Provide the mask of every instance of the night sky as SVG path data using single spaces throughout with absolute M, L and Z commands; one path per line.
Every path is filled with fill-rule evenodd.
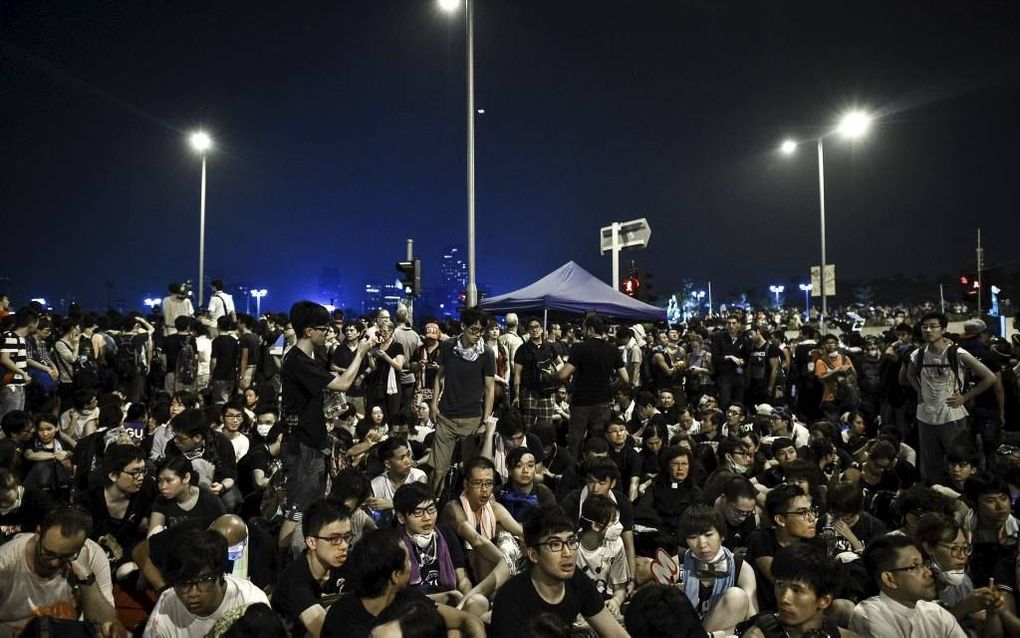
M 972 266 L 977 226 L 983 229 L 988 263 L 1015 261 L 1020 230 L 1020 3 L 1010 1 L 818 2 L 475 0 L 477 143 L 478 281 L 497 295 L 530 282 L 571 259 L 608 280 L 611 262 L 598 254 L 598 228 L 612 221 L 647 216 L 654 230 L 649 248 L 623 255 L 655 271 L 656 287 L 664 293 L 683 277 L 712 281 L 717 291 L 801 278 L 818 259 L 817 163 L 813 145 L 786 159 L 775 152 L 784 136 L 811 138 L 829 129 L 848 106 L 866 107 L 879 117 L 868 139 L 852 145 L 835 138 L 825 146 L 829 256 L 841 279 L 900 273 L 954 273 Z M 351 298 L 365 281 L 394 280 L 406 237 L 415 238 L 427 286 L 436 285 L 442 247 L 466 242 L 464 14 L 444 15 L 431 0 L 337 0 L 333 2 L 6 0 L 0 3 L 0 194 L 3 225 L 0 273 L 18 301 L 75 293 L 87 307 L 105 306 L 108 293 L 136 308 L 147 295 L 163 296 L 167 281 L 197 278 L 200 160 L 186 148 L 186 132 L 204 125 L 218 143 L 209 160 L 206 276 L 267 287 L 266 308 L 285 309 L 298 297 L 315 297 L 323 266 L 337 266 Z

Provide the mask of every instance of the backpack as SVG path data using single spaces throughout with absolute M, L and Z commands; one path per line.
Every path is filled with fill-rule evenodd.
M 948 366 L 952 371 L 959 384 L 958 392 L 962 393 L 966 391 L 968 385 L 969 375 L 960 376 L 960 365 L 958 352 L 959 348 L 956 344 L 951 344 L 946 351 Z M 924 364 L 924 354 L 927 350 L 927 344 L 915 350 L 917 356 L 916 360 L 911 356 L 916 372 L 916 378 L 919 386 L 921 383 L 921 377 L 923 368 L 940 368 L 947 367 L 942 365 L 933 363 L 929 364 Z
M 184 342 L 178 355 L 176 369 L 176 383 L 183 386 L 192 386 L 197 382 L 198 370 L 198 360 L 193 340 L 189 337 Z
M 546 395 L 554 393 L 561 383 L 557 376 L 555 364 L 555 352 L 547 342 L 543 342 L 542 348 L 536 354 L 535 360 L 537 391 L 539 394 Z M 545 355 L 549 355 L 547 359 L 542 360 L 538 358 Z
M 56 364 L 58 369 L 62 369 L 69 374 L 72 380 L 73 389 L 95 389 L 102 385 L 96 364 L 86 356 L 80 355 L 69 368 L 54 345 L 52 359 Z M 63 342 L 70 350 L 71 347 L 65 342 Z
M 118 338 L 117 349 L 114 355 L 115 369 L 121 379 L 127 379 L 137 377 L 145 374 L 145 366 L 142 354 L 141 349 L 135 339 L 135 335 L 122 335 Z
M 641 348 L 642 358 L 640 369 L 640 380 L 642 389 L 654 390 L 655 382 L 654 369 L 653 365 L 655 352 L 653 348 L 646 345 Z

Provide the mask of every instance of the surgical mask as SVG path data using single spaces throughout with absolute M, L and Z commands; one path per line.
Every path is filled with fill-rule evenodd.
M 411 539 L 419 549 L 425 549 L 433 542 L 435 530 L 432 531 L 424 534 L 410 534 Z
M 731 464 L 732 471 L 740 475 L 744 475 L 749 471 L 749 467 L 745 465 L 733 461 Z
M 247 538 L 238 543 L 229 547 L 228 548 L 228 559 L 231 561 L 237 561 L 242 557 L 247 546 Z
M 932 560 L 931 566 L 936 579 L 945 586 L 958 586 L 964 583 L 967 576 L 965 570 L 961 569 L 957 570 L 943 570 L 936 560 Z
M 19 495 L 12 505 L 6 508 L 0 508 L 0 514 L 5 515 L 16 510 L 21 507 L 22 501 L 22 497 L 19 492 Z
M 606 528 L 605 542 L 614 542 L 620 538 L 623 530 L 622 525 L 617 519 Z
M 273 426 L 273 424 L 268 424 L 258 423 L 256 427 L 257 432 L 261 437 L 266 438 Z
M 867 355 L 871 357 L 876 358 L 879 356 L 880 352 L 878 349 L 871 349 L 867 350 Z

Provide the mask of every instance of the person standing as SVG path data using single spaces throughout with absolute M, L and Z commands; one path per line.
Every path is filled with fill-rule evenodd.
M 233 297 L 224 291 L 224 281 L 215 278 L 210 284 L 212 291 L 209 301 L 208 308 L 210 318 L 214 322 L 218 322 L 220 317 L 227 316 L 234 320 L 237 319 Z
M 34 363 L 36 368 L 44 368 L 40 364 L 29 360 L 27 338 L 35 333 L 39 322 L 38 314 L 29 309 L 23 309 L 16 312 L 14 329 L 3 334 L 0 350 L 0 373 L 5 379 L 5 383 L 0 389 L 0 419 L 12 410 L 25 410 L 25 386 L 33 381 L 27 370 Z
M 162 300 L 161 307 L 163 318 L 164 335 L 168 336 L 175 333 L 177 318 L 181 316 L 192 318 L 194 314 L 194 308 L 186 285 L 178 282 L 172 282 L 168 287 L 170 294 Z
M 494 427 L 492 413 L 495 391 L 496 355 L 481 339 L 490 319 L 477 308 L 468 308 L 461 315 L 462 334 L 441 343 L 432 401 L 430 408 L 432 420 L 436 423 L 436 433 L 431 459 L 434 470 L 432 485 L 434 490 L 439 490 L 451 462 L 454 444 L 461 441 L 462 461 L 468 461 L 479 453 L 475 435 L 483 427 Z
M 944 467 L 945 453 L 961 440 L 971 444 L 966 419 L 968 412 L 964 405 L 994 385 L 997 378 L 988 368 L 967 351 L 956 346 L 945 335 L 947 319 L 942 313 L 932 312 L 923 316 L 920 322 L 924 345 L 912 354 L 906 367 L 900 373 L 918 394 L 917 416 L 919 444 L 919 468 L 922 481 L 930 483 L 938 479 Z M 979 381 L 968 390 L 965 386 L 968 369 Z
M 629 377 L 619 350 L 606 339 L 606 326 L 604 320 L 595 313 L 584 320 L 585 341 L 572 346 L 568 362 L 559 369 L 558 376 L 562 382 L 573 376 L 574 393 L 571 408 L 568 442 L 569 452 L 576 458 L 580 458 L 581 446 L 587 437 L 602 438 L 611 414 L 610 403 L 612 396 L 610 381 L 614 374 L 622 383 L 629 383 Z
M 559 383 L 555 373 L 563 364 L 550 343 L 544 341 L 543 324 L 536 318 L 532 317 L 526 321 L 530 339 L 517 349 L 515 356 L 513 380 L 514 398 L 513 404 L 520 407 L 529 424 L 533 424 L 537 420 L 551 421 L 553 416 L 553 396 Z
M 727 317 L 725 330 L 717 331 L 712 334 L 711 345 L 712 357 L 718 391 L 718 398 L 720 406 L 727 406 L 733 403 L 744 403 L 745 381 L 745 370 L 749 357 L 749 344 L 740 332 L 740 321 L 736 315 Z
M 394 315 L 396 327 L 393 333 L 393 341 L 400 345 L 403 351 L 402 368 L 399 373 L 397 379 L 400 390 L 400 400 L 399 411 L 406 414 L 412 406 L 416 384 L 416 377 L 412 365 L 416 351 L 423 345 L 422 337 L 413 329 L 408 308 L 399 305 Z

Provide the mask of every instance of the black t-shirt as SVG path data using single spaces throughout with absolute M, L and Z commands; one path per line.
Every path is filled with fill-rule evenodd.
M 316 449 L 322 449 L 328 446 L 323 408 L 323 391 L 334 377 L 329 371 L 326 360 L 310 357 L 297 347 L 292 347 L 284 357 L 282 368 L 282 399 L 281 406 L 284 420 L 287 426 L 298 441 Z
M 425 596 L 413 588 L 406 588 L 396 594 L 389 606 L 377 617 L 372 615 L 366 610 L 358 597 L 352 593 L 345 594 L 329 608 L 320 634 L 321 638 L 368 638 L 372 629 L 376 626 L 398 617 L 400 612 L 407 604 L 420 600 L 428 600 Z
M 131 559 L 130 552 L 135 543 L 144 538 L 146 531 L 139 526 L 150 514 L 156 494 L 155 482 L 147 478 L 143 483 L 141 489 L 130 498 L 128 506 L 123 518 L 114 518 L 109 511 L 104 494 L 105 490 L 101 487 L 82 492 L 75 498 L 76 504 L 87 510 L 91 515 L 93 523 L 93 530 L 91 538 L 101 545 L 112 563 Z M 112 537 L 123 551 L 118 553 L 112 546 L 107 537 Z
M 747 550 L 744 559 L 752 565 L 756 578 L 756 588 L 760 611 L 776 611 L 777 605 L 773 584 L 766 578 L 756 564 L 757 558 L 773 557 L 780 547 L 772 530 L 759 529 L 751 533 L 747 541 Z
M 604 603 L 596 588 L 595 583 L 579 570 L 575 570 L 572 576 L 564 582 L 565 591 L 562 600 L 556 604 L 547 603 L 535 589 L 528 572 L 519 574 L 510 579 L 497 593 L 494 600 L 490 628 L 493 638 L 515 638 L 522 635 L 523 620 L 546 612 L 559 618 L 568 626 L 572 626 L 578 614 L 588 618 L 594 617 L 604 609 Z
M 427 595 L 448 591 L 439 581 L 440 571 L 437 548 L 428 547 L 424 552 L 416 547 L 409 558 L 413 561 L 418 561 L 421 581 L 419 585 L 411 585 L 421 593 Z M 460 540 L 450 528 L 443 524 L 439 524 L 435 528 L 442 536 L 446 544 L 454 570 L 465 568 L 465 559 Z
M 611 400 L 610 382 L 618 370 L 625 367 L 619 349 L 604 339 L 592 338 L 572 346 L 569 357 L 569 363 L 576 368 L 573 377 L 573 391 L 572 406 L 588 406 L 607 403 Z
M 998 411 L 998 405 L 994 390 L 990 388 L 975 397 L 973 406 L 981 409 Z M 1001 373 L 1002 367 L 996 357 L 984 355 L 977 358 L 994 374 Z M 971 381 L 975 384 L 980 381 L 967 367 L 967 374 L 971 377 Z
M 217 363 L 211 372 L 211 379 L 215 380 L 232 381 L 236 380 L 239 357 L 239 346 L 237 338 L 228 334 L 221 334 L 212 341 L 211 358 Z
M 238 357 L 238 362 L 240 362 L 242 354 L 246 350 L 248 354 L 247 361 L 247 366 L 255 366 L 258 364 L 260 355 L 260 344 L 257 336 L 252 333 L 239 334 L 238 343 L 239 348 Z
M 330 363 L 345 371 L 348 367 L 352 365 L 356 354 L 356 349 L 352 350 L 344 343 L 340 343 L 330 354 Z M 364 396 L 366 387 L 364 379 L 362 382 L 356 385 L 352 383 L 350 388 L 347 392 L 347 396 L 356 397 Z M 368 358 L 364 357 L 360 362 L 358 375 L 364 374 L 366 377 L 369 367 Z
M 206 526 L 225 512 L 223 504 L 216 495 L 203 488 L 199 488 L 199 497 L 194 507 L 187 511 L 182 509 L 177 502 L 160 497 L 153 505 L 152 511 L 163 514 L 165 518 L 164 527 L 169 528 L 174 527 L 190 519 L 196 519 L 204 522 Z
M 764 341 L 760 346 L 749 344 L 748 353 L 748 359 L 746 369 L 746 375 L 749 382 L 754 385 L 763 385 L 767 384 L 769 377 L 769 360 L 775 358 L 777 359 L 781 357 L 780 351 L 775 345 L 768 341 Z
M 279 466 L 279 461 L 272 456 L 265 444 L 253 442 L 251 449 L 237 464 L 237 484 L 244 497 L 258 491 L 253 480 L 252 473 L 256 470 L 261 470 L 268 478 Z
M 327 609 L 340 597 L 349 578 L 343 567 L 332 569 L 324 586 L 313 576 L 308 565 L 307 554 L 304 554 L 295 560 L 280 574 L 273 591 L 272 608 L 287 620 L 293 623 L 298 623 L 300 614 L 317 603 Z
M 176 371 L 178 357 L 185 343 L 193 341 L 191 335 L 187 333 L 176 333 L 167 336 L 163 341 L 163 351 L 165 355 L 167 364 L 167 370 L 172 372 Z
M 546 367 L 555 359 L 556 354 L 551 344 L 544 342 L 538 345 L 529 340 L 516 350 L 513 364 L 522 366 L 521 379 L 521 388 L 527 391 L 552 393 L 555 389 L 541 386 L 539 376 L 539 367 Z
M 496 359 L 494 351 L 486 346 L 483 353 L 471 362 L 458 355 L 455 349 L 459 337 L 443 341 L 440 346 L 439 364 L 443 369 L 443 391 L 440 401 L 439 409 L 443 416 L 450 418 L 469 418 L 482 416 L 485 385 L 485 378 L 496 376 Z
M 387 361 L 380 356 L 375 361 L 376 368 L 366 380 L 366 385 L 377 393 L 385 392 L 388 383 L 389 373 L 392 368 Z M 393 340 L 388 348 L 383 352 L 392 359 L 404 355 L 402 345 Z M 395 380 L 399 386 L 399 372 L 394 370 L 395 376 Z
M 616 464 L 619 469 L 621 477 L 619 484 L 621 491 L 629 492 L 631 483 L 631 479 L 635 477 L 640 478 L 642 473 L 642 461 L 641 454 L 635 450 L 633 438 L 628 437 L 624 445 L 619 451 L 615 450 L 610 446 L 608 454 L 609 458 Z
M 851 528 L 852 533 L 863 543 L 866 545 L 870 544 L 875 538 L 886 534 L 887 530 L 885 524 L 878 519 L 867 512 L 861 512 L 858 520 Z M 834 546 L 835 553 L 840 553 L 854 550 L 849 541 L 837 534 Z
M 654 479 L 642 498 L 641 505 L 648 505 L 658 516 L 661 523 L 661 529 L 672 531 L 676 530 L 683 515 L 689 506 L 700 500 L 701 491 L 692 481 L 687 485 L 673 480 L 665 474 L 660 474 Z

